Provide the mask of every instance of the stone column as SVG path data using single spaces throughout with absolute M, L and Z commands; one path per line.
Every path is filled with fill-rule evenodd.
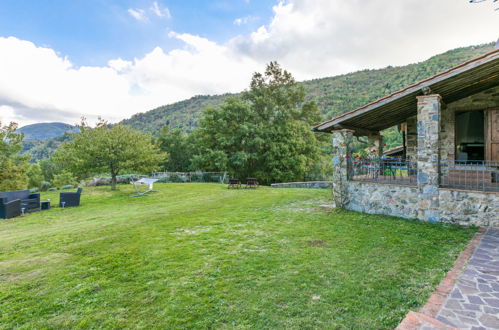
M 374 145 L 374 148 L 376 151 L 375 155 L 379 158 L 381 158 L 383 154 L 383 136 L 380 134 L 376 135 L 374 135 L 368 136 L 368 137 L 370 144 Z
M 349 198 L 347 188 L 347 181 L 352 178 L 351 145 L 353 137 L 353 131 L 349 130 L 339 130 L 333 132 L 332 145 L 333 143 L 333 197 L 336 207 L 345 208 L 349 202 Z
M 425 221 L 430 221 L 434 222 L 439 221 L 439 176 L 440 145 L 441 99 L 440 95 L 433 95 L 417 96 L 417 161 L 418 175 L 417 179 L 419 194 L 418 218 Z

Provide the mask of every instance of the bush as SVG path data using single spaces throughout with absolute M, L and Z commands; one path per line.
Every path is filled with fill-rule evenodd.
M 28 190 L 30 191 L 28 192 L 32 193 L 36 193 L 40 190 L 37 188 L 32 188 Z
M 41 185 L 40 186 L 40 191 L 48 191 L 51 187 L 51 183 L 46 181 L 42 181 Z
M 67 171 L 62 171 L 61 173 L 54 175 L 53 183 L 55 187 L 60 187 L 70 185 L 75 185 L 77 181 L 76 180 L 71 172 Z
M 111 183 L 111 178 L 107 177 L 103 177 L 99 178 L 94 178 L 86 182 L 85 185 L 88 187 L 97 186 L 110 185 Z
M 66 190 L 73 189 L 74 187 L 74 185 L 65 185 L 60 188 L 62 190 Z
M 47 190 L 49 191 L 57 191 L 57 188 L 53 187 L 52 187 Z
M 117 176 L 117 183 L 120 184 L 128 184 L 132 182 L 132 181 L 136 181 L 142 178 L 144 178 L 148 176 L 137 174 L 123 174 L 125 175 L 121 175 Z

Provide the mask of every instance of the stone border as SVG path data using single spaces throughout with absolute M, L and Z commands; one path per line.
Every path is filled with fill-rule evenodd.
M 328 189 L 332 187 L 332 182 L 330 181 L 307 181 L 305 182 L 297 182 L 279 183 L 271 184 L 272 189 L 273 188 L 300 188 L 319 189 Z
M 425 305 L 421 308 L 419 312 L 409 312 L 396 329 L 401 330 L 418 329 L 426 325 L 430 325 L 437 329 L 455 329 L 435 319 L 438 313 L 446 300 L 458 278 L 465 268 L 467 263 L 472 256 L 476 248 L 482 239 L 486 231 L 486 228 L 480 228 L 465 249 L 459 256 L 455 262 L 453 268 L 449 271 L 444 279 L 440 283 Z

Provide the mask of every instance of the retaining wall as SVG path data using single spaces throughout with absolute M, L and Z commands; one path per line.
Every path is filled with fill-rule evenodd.
M 418 190 L 417 186 L 411 186 L 388 184 L 383 184 L 353 181 L 348 181 L 346 190 L 348 195 L 346 209 L 360 212 L 374 214 L 381 214 L 406 218 L 418 218 L 419 204 Z M 439 188 L 438 191 L 439 212 L 438 216 L 439 222 L 452 223 L 463 225 L 472 225 L 490 227 L 499 227 L 499 193 L 495 192 L 486 192 L 459 190 L 444 188 Z
M 273 188 L 305 188 L 324 189 L 331 188 L 332 186 L 332 182 L 328 181 L 310 181 L 308 182 L 299 182 L 283 183 L 271 184 L 272 189 Z

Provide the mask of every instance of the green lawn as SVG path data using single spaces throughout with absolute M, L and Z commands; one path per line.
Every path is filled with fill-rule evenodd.
M 316 208 L 331 196 L 327 190 L 287 189 L 228 190 L 225 186 L 214 184 L 157 184 L 160 193 L 144 198 L 130 198 L 133 186 L 120 186 L 118 192 L 111 192 L 108 187 L 85 188 L 80 208 L 54 209 L 14 219 L 0 220 L 0 328 L 252 328 L 394 328 L 407 312 L 423 304 L 476 230 L 341 211 L 329 213 Z M 50 198 L 56 205 L 58 193 L 42 193 L 42 199 Z

